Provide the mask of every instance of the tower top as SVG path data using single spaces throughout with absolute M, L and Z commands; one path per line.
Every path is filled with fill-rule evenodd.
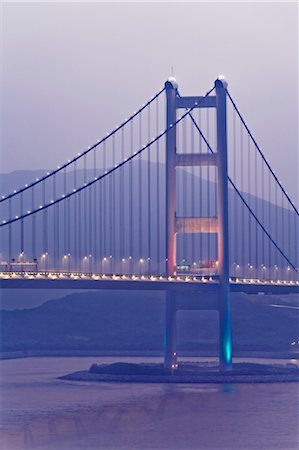
M 215 81 L 215 87 L 219 86 L 220 88 L 220 86 L 224 88 L 227 88 L 228 84 L 226 80 L 225 76 L 221 75 L 219 75 L 217 79 Z
M 171 89 L 176 89 L 178 88 L 178 84 L 176 80 L 173 76 L 170 76 L 165 83 L 165 87 L 166 89 L 173 88 Z

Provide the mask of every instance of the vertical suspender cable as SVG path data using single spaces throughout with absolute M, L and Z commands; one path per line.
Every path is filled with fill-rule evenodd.
M 55 206 L 57 210 L 57 218 L 56 231 L 57 249 L 57 257 L 55 266 L 59 271 L 61 267 L 60 264 L 60 247 L 61 243 L 60 230 L 61 226 L 60 225 L 60 206 L 62 206 L 64 207 L 65 205 L 58 202 Z M 56 201 L 56 196 L 55 199 Z
M 79 240 L 78 238 L 79 258 L 79 270 L 80 272 L 84 272 L 85 266 L 85 262 L 84 258 L 85 254 L 83 256 L 82 249 L 83 251 L 82 240 L 82 202 L 81 204 L 82 198 L 82 191 L 79 191 L 78 196 L 78 232 Z M 83 220 L 84 222 L 84 217 Z
M 108 215 L 106 209 L 106 196 L 110 197 L 109 196 L 109 189 L 107 189 L 107 184 L 110 180 L 103 180 L 103 183 L 102 188 L 100 184 L 101 191 L 103 194 L 101 198 L 102 198 L 101 207 L 101 215 L 100 219 L 101 227 L 101 236 L 103 236 L 101 250 L 100 255 L 101 253 L 102 259 L 102 268 L 105 260 L 102 258 L 107 258 L 108 251 L 107 250 L 107 246 L 108 234 L 106 224 Z M 104 142 L 103 153 L 103 169 L 104 173 L 105 173 L 107 169 L 106 164 L 106 142 Z M 103 271 L 105 274 L 105 270 L 102 269 Z
M 214 212 L 213 216 L 217 218 L 218 214 L 217 213 L 218 202 L 217 185 L 217 175 L 218 173 L 217 166 L 213 166 L 214 178 Z M 214 124 L 213 128 L 214 132 L 214 143 L 213 147 L 217 149 L 217 126 L 216 117 L 216 113 L 215 111 L 214 120 Z M 218 260 L 218 251 L 217 253 L 218 247 L 218 241 L 217 239 L 218 238 L 214 239 L 214 251 L 215 259 Z M 230 193 L 229 195 L 229 202 L 230 200 Z M 207 149 L 208 153 L 209 149 Z M 231 201 L 229 204 L 230 205 Z M 230 241 L 231 243 L 231 238 Z M 230 252 L 231 254 L 231 249 Z
M 22 218 L 20 222 L 20 234 L 21 232 L 20 239 L 20 244 L 21 252 L 20 252 L 23 257 L 24 249 L 24 219 Z M 23 214 L 23 191 L 20 196 L 20 216 L 24 215 Z
M 109 270 L 111 274 L 112 272 L 112 263 L 111 256 L 112 258 L 113 240 L 113 212 L 112 210 L 114 206 L 113 203 L 114 194 L 113 191 L 113 175 L 112 173 L 109 177 L 109 182 L 110 180 L 109 187 L 109 213 L 110 211 L 109 218 L 109 222 L 110 220 L 109 227 L 109 256 L 108 254 L 109 262 Z M 112 168 L 113 166 L 113 159 L 112 161 Z M 113 158 L 113 152 L 112 154 L 112 160 Z M 113 143 L 113 139 L 112 137 L 112 141 Z
M 252 277 L 252 273 L 251 269 L 252 265 L 252 216 L 248 210 L 248 225 L 249 229 L 248 244 L 248 256 L 249 272 L 250 278 Z M 248 163 L 247 161 L 248 167 L 248 202 L 250 202 L 251 198 L 251 160 L 250 155 L 251 157 L 250 148 L 250 138 L 248 134 L 247 139 L 248 139 L 247 144 L 247 149 Z
M 290 259 L 292 255 L 291 254 L 291 217 L 290 215 L 291 211 L 288 204 L 287 208 L 288 222 L 288 229 L 287 233 L 288 241 L 288 256 Z M 288 280 L 290 280 L 290 272 L 288 272 Z M 290 267 L 288 267 L 288 270 L 290 270 Z
M 93 270 L 96 274 L 98 271 L 98 249 L 97 244 L 98 246 L 97 237 L 98 233 L 97 216 L 98 212 L 97 197 L 97 189 L 101 187 L 101 192 L 102 192 L 106 183 L 106 180 L 104 180 L 102 188 L 101 186 L 98 182 L 93 184 L 93 201 L 94 199 L 93 205 L 92 218 L 89 220 L 93 220 Z M 95 148 L 94 153 L 94 178 L 96 178 L 97 174 L 97 173 L 96 150 Z M 103 158 L 105 158 L 105 143 L 104 141 L 103 150 Z M 102 170 L 105 171 L 104 167 L 104 163 L 103 166 Z M 104 193 L 103 191 L 103 195 L 104 197 Z
M 187 256 L 187 240 L 186 235 L 185 220 L 187 216 L 187 180 L 185 168 L 184 164 L 183 167 L 180 172 L 182 177 L 182 194 L 180 197 L 182 204 L 182 213 L 184 220 L 182 244 L 183 250 L 182 254 L 184 265 L 186 260 L 187 263 L 188 254 Z M 183 159 L 185 160 L 186 151 L 187 145 L 186 119 L 184 119 L 182 124 L 183 128 L 182 132 L 183 132 L 182 138 L 183 142 L 182 145 Z
M 125 168 L 121 166 L 120 170 L 119 191 L 119 204 L 120 212 L 119 231 L 120 253 L 120 261 L 125 258 L 125 229 L 126 225 L 125 216 L 125 204 L 124 206 L 125 198 L 125 190 L 124 175 Z M 122 128 L 121 133 L 121 162 L 123 162 L 125 158 L 125 143 L 124 128 Z M 126 263 L 121 264 L 122 271 L 125 271 Z
M 255 277 L 258 278 L 259 255 L 259 247 L 258 236 L 259 238 L 258 231 L 258 226 L 256 222 L 255 224 Z M 257 156 L 257 152 L 254 152 L 255 161 L 255 214 L 258 215 L 258 204 L 261 200 L 258 200 L 258 169 Z
M 44 268 L 46 271 L 47 267 L 47 261 L 48 257 L 47 252 L 47 209 L 44 209 L 43 212 L 43 227 L 42 225 L 43 233 L 43 258 Z M 43 181 L 42 184 L 42 206 L 46 205 L 45 204 L 45 181 Z
M 55 262 L 55 269 L 56 267 L 59 272 L 60 268 L 60 202 L 56 204 L 55 205 L 55 206 L 57 210 L 56 216 L 57 216 L 56 228 L 56 232 L 57 250 L 57 254 Z
M 34 213 L 32 216 L 32 260 L 33 262 L 36 258 L 36 216 Z M 31 209 L 33 212 L 35 205 L 35 190 L 34 185 L 31 190 Z
M 157 172 L 156 195 L 156 201 L 157 209 L 156 207 L 157 233 L 157 252 L 156 256 L 157 262 L 157 275 L 160 275 L 161 271 L 160 266 L 160 169 L 159 146 L 159 140 L 157 140 L 156 145 L 156 160 L 157 166 L 156 170 Z M 160 135 L 159 134 L 159 101 L 157 98 L 156 103 L 156 136 Z M 164 268 L 161 270 L 164 271 Z
M 148 167 L 148 185 L 147 189 L 148 199 L 147 198 L 148 206 L 148 271 L 150 275 L 151 273 L 151 240 L 152 242 L 151 235 L 151 182 L 151 146 L 149 146 L 147 150 L 148 158 L 148 163 L 147 161 Z M 147 109 L 148 111 L 148 142 L 150 142 L 151 136 L 151 118 L 150 113 L 151 115 L 150 104 Z
M 191 182 L 191 215 L 194 219 L 195 215 L 195 201 L 194 197 L 195 193 L 194 194 L 195 188 L 195 168 L 194 164 L 192 164 L 191 171 Z M 192 268 L 195 258 L 195 254 L 194 250 L 195 246 L 195 236 L 194 232 L 192 232 L 191 239 L 191 263 L 190 261 Z M 193 156 L 195 152 L 194 138 L 194 134 L 193 127 L 190 127 L 191 137 L 191 152 Z
M 63 210 L 63 250 L 64 254 L 67 258 L 69 251 L 67 247 L 67 234 L 69 234 L 69 231 L 67 227 L 67 217 L 69 205 L 69 201 L 65 202 L 64 201 Z M 63 173 L 63 195 L 67 195 L 67 181 L 66 176 L 67 178 L 66 168 L 64 168 Z
M 200 165 L 199 170 L 199 184 L 200 182 L 199 191 L 200 196 L 199 203 L 200 208 L 199 214 L 202 219 L 203 217 L 203 174 L 202 165 Z M 200 236 L 200 247 L 199 260 L 202 261 L 203 259 L 203 234 L 201 231 Z M 199 107 L 198 112 L 198 120 L 199 126 L 201 129 L 201 110 Z M 202 138 L 200 134 L 199 137 L 199 151 L 202 155 Z
M 138 219 L 139 227 L 139 253 L 138 258 L 140 259 L 139 266 L 139 272 L 141 275 L 142 266 L 141 268 L 142 254 L 142 201 L 142 172 L 141 174 L 142 168 L 142 164 L 141 153 L 138 157 L 138 173 L 139 177 L 138 181 L 139 199 L 139 203 L 138 201 L 139 207 L 138 209 L 139 213 L 139 221 Z M 139 148 L 141 148 L 142 144 L 142 113 L 140 113 L 139 118 Z
M 77 211 L 78 207 L 77 202 L 78 204 L 78 195 L 74 195 L 74 218 L 73 227 L 74 247 L 74 261 L 76 270 L 79 271 L 79 261 L 78 242 L 78 216 Z M 77 163 L 75 160 L 74 165 L 74 188 L 72 189 L 76 190 L 77 186 Z
M 130 219 L 129 220 L 129 272 L 132 276 L 133 272 L 133 257 L 135 253 L 133 250 L 133 164 L 132 160 L 130 160 L 129 165 L 129 215 Z M 133 120 L 131 120 L 130 125 L 130 155 L 134 154 L 133 153 L 134 143 L 134 130 L 133 126 L 134 126 Z
M 269 171 L 268 172 L 268 197 L 269 195 L 268 202 L 268 229 L 271 236 L 273 236 L 272 223 L 272 211 L 271 184 L 271 175 Z M 268 263 L 269 269 L 268 268 L 269 279 L 271 279 L 272 262 L 272 258 L 271 256 L 272 248 L 271 243 L 272 242 L 268 241 L 268 249 L 269 259 Z
M 59 233 L 57 233 L 58 218 L 57 215 L 57 204 L 54 205 L 53 218 L 53 228 L 52 226 L 53 232 L 53 244 L 52 242 L 53 250 L 53 268 L 56 268 L 57 266 L 58 254 L 57 250 L 59 237 Z M 57 200 L 56 199 L 56 174 L 54 174 L 53 179 L 53 201 Z
M 113 239 L 112 246 L 113 244 L 112 253 L 110 256 L 112 256 L 112 261 L 113 272 L 115 272 L 116 266 L 115 267 L 116 261 L 116 243 L 115 245 L 116 239 L 116 188 L 116 180 L 117 174 L 113 173 L 112 175 L 113 189 L 113 199 L 112 203 L 113 207 L 112 215 L 113 231 Z M 112 144 L 113 148 L 112 149 L 113 166 L 114 168 L 116 163 L 115 154 L 115 136 L 114 134 L 112 140 Z
M 89 274 L 93 273 L 92 272 L 93 257 L 92 250 L 92 235 L 93 237 L 92 230 L 92 187 L 91 185 L 88 189 L 89 204 L 88 217 L 88 248 L 89 246 L 88 253 L 88 262 L 89 260 L 88 266 Z
M 13 224 L 9 223 L 8 230 L 8 244 L 9 264 L 12 262 L 12 225 Z M 12 201 L 10 197 L 9 199 L 9 220 L 13 219 L 12 218 Z
M 210 230 L 211 232 L 210 225 L 210 217 L 211 213 L 210 208 L 210 167 L 211 166 L 207 165 L 207 214 L 209 222 L 207 241 L 208 245 L 208 261 L 211 261 L 211 243 Z M 210 127 L 209 114 L 209 110 L 207 107 L 206 111 L 207 129 L 207 141 L 209 144 L 210 140 Z
M 239 260 L 238 255 L 239 248 L 238 245 L 238 235 L 239 231 L 238 222 L 238 200 L 236 197 L 236 201 L 233 202 L 234 220 L 233 219 L 234 224 L 233 225 L 234 235 L 233 239 L 234 247 L 234 260 L 237 266 Z M 233 112 L 233 179 L 235 184 L 237 183 L 236 174 L 236 160 L 237 156 L 236 143 L 236 116 L 234 110 Z M 235 192 L 234 191 L 233 194 L 235 198 L 236 196 Z
M 261 167 L 262 173 L 261 171 L 262 177 L 262 223 L 264 227 L 265 225 L 265 202 L 264 183 L 264 170 L 263 163 L 261 163 Z M 265 264 L 265 235 L 266 234 L 262 233 L 262 279 L 264 275 L 264 270 L 263 268 Z
M 281 248 L 284 249 L 285 242 L 284 235 L 285 231 L 284 226 L 284 217 L 285 213 L 284 206 L 284 195 L 282 191 L 281 196 L 282 201 L 281 212 L 281 231 L 282 241 Z M 282 264 L 281 271 L 282 269 L 281 275 L 282 273 L 282 279 L 284 279 L 285 273 L 284 269 L 285 261 L 284 263 L 284 258 L 282 256 Z
M 275 241 L 278 242 L 278 238 L 279 234 L 278 225 L 278 185 L 275 181 Z M 278 273 L 278 265 L 279 263 L 278 258 L 278 254 L 276 250 L 275 253 L 275 278 L 277 281 Z
M 293 213 L 294 223 L 294 263 L 296 268 L 299 269 L 298 259 L 299 257 L 298 238 L 298 226 L 296 220 L 297 220 L 297 216 L 294 214 Z M 298 281 L 298 278 L 297 279 Z
M 242 272 L 243 278 L 245 275 L 245 229 L 244 231 L 245 226 L 244 209 L 243 205 L 241 205 L 241 249 L 242 255 L 241 259 L 242 263 Z M 244 158 L 243 137 L 243 128 L 241 122 L 240 125 L 240 159 L 241 157 L 240 164 L 241 188 L 242 195 L 244 195 Z
M 67 216 L 66 220 L 67 236 L 67 269 L 69 273 L 70 271 L 71 263 L 72 251 L 71 252 L 70 238 L 71 228 L 70 219 L 71 201 L 70 196 L 67 200 Z
M 88 224 L 87 203 L 87 189 L 84 189 L 83 194 L 83 249 L 84 257 L 87 257 L 87 253 L 88 253 L 87 249 L 88 233 Z M 84 185 L 88 184 L 87 183 L 87 160 L 86 153 L 83 158 L 84 178 Z

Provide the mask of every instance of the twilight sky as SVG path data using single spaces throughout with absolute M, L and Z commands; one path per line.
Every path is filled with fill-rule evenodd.
M 1 173 L 24 169 L 51 169 L 84 149 L 118 124 L 159 89 L 170 74 L 172 65 L 182 95 L 203 95 L 219 74 L 225 74 L 230 90 L 270 163 L 294 201 L 298 204 L 298 4 L 284 3 L 33 3 L 2 3 L 2 24 L 1 151 Z

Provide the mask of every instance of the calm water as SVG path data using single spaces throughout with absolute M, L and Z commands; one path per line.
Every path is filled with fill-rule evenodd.
M 54 450 L 86 450 L 101 449 L 108 450 L 177 449 L 252 450 L 299 449 L 299 419 L 298 408 L 299 392 L 297 383 L 280 384 L 230 385 L 188 385 L 83 383 L 57 380 L 58 376 L 73 371 L 85 369 L 93 362 L 113 362 L 116 358 L 77 357 L 71 358 L 54 358 L 34 358 L 0 361 L 1 375 L 1 450 L 41 449 Z M 144 358 L 117 358 L 118 361 L 144 361 Z M 157 361 L 157 358 L 145 358 L 150 361 Z

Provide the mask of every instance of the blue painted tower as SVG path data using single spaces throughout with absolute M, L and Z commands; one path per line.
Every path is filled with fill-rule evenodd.
M 166 137 L 166 239 L 167 275 L 171 276 L 176 274 L 176 237 L 178 233 L 217 233 L 218 239 L 218 268 L 219 280 L 218 301 L 219 323 L 219 355 L 220 369 L 224 371 L 231 370 L 232 366 L 232 348 L 229 277 L 229 244 L 228 221 L 228 196 L 227 151 L 226 93 L 227 84 L 223 77 L 219 77 L 215 82 L 215 95 L 200 97 L 183 97 L 178 95 L 178 84 L 172 76 L 165 84 L 166 96 L 166 124 L 168 131 Z M 196 217 L 180 218 L 176 217 L 176 167 L 183 165 L 193 166 L 204 165 L 210 165 L 217 166 L 217 218 L 200 218 Z M 177 111 L 181 108 L 216 108 L 217 136 L 217 154 L 184 154 L 183 158 L 176 152 L 176 129 Z M 165 367 L 175 369 L 177 365 L 176 338 L 176 313 L 177 309 L 174 294 L 167 290 L 165 302 L 165 333 L 164 342 L 165 356 L 164 361 Z

